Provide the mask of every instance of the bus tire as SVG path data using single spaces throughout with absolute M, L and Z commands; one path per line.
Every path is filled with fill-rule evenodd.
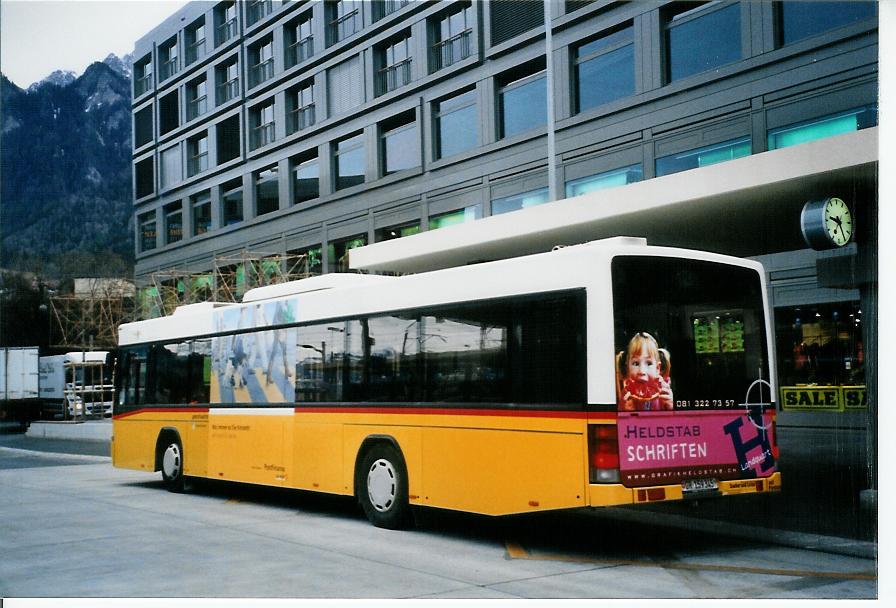
M 406 527 L 410 521 L 410 510 L 408 502 L 408 484 L 407 469 L 400 450 L 387 443 L 377 443 L 364 452 L 358 472 L 357 487 L 358 499 L 368 519 L 374 526 L 389 529 L 400 529 Z
M 159 455 L 162 478 L 165 486 L 169 491 L 179 493 L 184 491 L 185 486 L 185 482 L 183 462 L 183 448 L 179 439 L 175 436 L 170 435 L 159 442 L 160 455 Z

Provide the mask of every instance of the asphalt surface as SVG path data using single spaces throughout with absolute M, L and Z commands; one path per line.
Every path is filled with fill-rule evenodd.
M 660 503 L 612 509 L 614 515 L 623 519 L 648 521 L 656 519 L 658 513 L 669 527 L 697 530 L 701 529 L 740 538 L 769 539 L 793 546 L 816 546 L 825 547 L 851 555 L 876 556 L 877 524 L 877 505 L 862 504 L 859 493 L 869 486 L 864 471 L 855 466 L 815 466 L 805 458 L 781 461 L 780 467 L 783 472 L 783 491 L 774 493 L 695 501 Z M 28 437 L 12 429 L 0 429 L 0 448 L 10 448 L 14 457 L 0 461 L 0 469 L 34 466 L 57 466 L 61 464 L 84 464 L 81 460 L 67 458 L 62 455 L 79 455 L 88 461 L 99 461 L 110 454 L 109 441 L 52 439 Z

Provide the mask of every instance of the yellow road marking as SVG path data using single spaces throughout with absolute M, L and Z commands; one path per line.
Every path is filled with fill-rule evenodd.
M 624 559 L 614 560 L 552 554 L 543 554 L 533 555 L 520 545 L 510 541 L 504 541 L 508 559 L 516 559 L 565 562 L 620 566 L 659 567 L 659 568 L 696 571 L 701 570 L 753 574 L 759 574 L 811 578 L 829 578 L 845 580 L 865 580 L 872 581 L 877 580 L 877 575 L 873 573 L 861 572 L 852 573 L 848 572 L 821 572 L 817 571 L 761 568 L 742 566 L 730 566 L 715 564 L 708 564 L 673 562 L 661 562 L 645 560 L 628 560 Z

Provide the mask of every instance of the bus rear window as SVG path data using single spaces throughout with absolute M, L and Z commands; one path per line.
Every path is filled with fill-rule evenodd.
M 704 261 L 652 256 L 619 256 L 612 261 L 615 361 L 618 409 L 622 411 L 707 410 L 739 408 L 745 403 L 772 402 L 774 397 L 770 393 L 762 290 L 758 273 L 751 269 Z

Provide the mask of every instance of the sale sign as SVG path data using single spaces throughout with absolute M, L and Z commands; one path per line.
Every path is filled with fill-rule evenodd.
M 623 483 L 628 486 L 645 486 L 677 483 L 690 478 L 713 478 L 723 480 L 756 478 L 768 476 L 776 470 L 775 450 L 771 413 L 739 411 L 686 412 L 619 412 L 618 433 L 620 468 Z

